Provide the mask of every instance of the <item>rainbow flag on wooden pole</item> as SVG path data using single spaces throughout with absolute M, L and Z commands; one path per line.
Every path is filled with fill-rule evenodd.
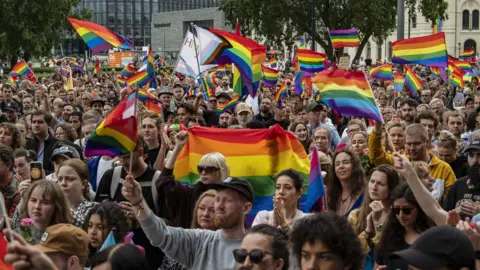
M 476 49 L 473 48 L 469 49 L 460 53 L 460 58 L 467 59 L 472 58 L 470 57 L 475 57 L 475 50 Z
M 301 70 L 308 73 L 313 75 L 313 73 L 318 72 L 319 72 L 325 69 L 324 63 L 326 59 L 326 55 L 322 53 L 315 52 L 311 50 L 305 49 L 297 49 L 296 51 L 296 55 L 300 69 Z
M 356 28 L 351 28 L 353 29 L 341 30 L 328 30 L 329 35 L 333 46 L 336 50 L 337 49 L 345 47 L 358 47 L 360 44 L 360 40 L 358 34 L 358 32 Z
M 267 67 L 264 65 L 262 65 L 263 77 L 263 85 L 267 86 L 268 87 L 275 87 L 277 83 L 278 79 L 279 71 L 275 69 Z
M 423 86 L 423 82 L 413 71 L 410 66 L 405 65 L 405 84 L 412 94 L 419 91 Z
M 392 65 L 390 64 L 385 64 L 371 69 L 369 74 L 371 78 L 372 77 L 381 80 L 393 80 L 392 71 Z
M 396 41 L 392 44 L 393 53 L 392 62 L 395 64 L 418 64 L 431 67 L 447 67 L 448 63 L 447 52 L 445 40 L 445 33 L 444 32 L 433 35 L 413 38 Z

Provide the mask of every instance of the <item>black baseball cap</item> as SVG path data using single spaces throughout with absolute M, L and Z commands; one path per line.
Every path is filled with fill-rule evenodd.
M 228 100 L 229 102 L 231 99 L 230 95 L 228 95 L 228 94 L 224 92 L 221 92 L 217 95 L 216 96 L 217 99 L 224 98 Z
M 420 269 L 439 269 L 443 267 L 448 267 L 451 269 L 460 269 L 464 267 L 473 270 L 475 269 L 475 252 L 470 241 L 465 233 L 451 226 L 437 226 L 429 229 L 419 236 L 415 242 L 409 248 L 392 254 L 388 259 L 393 259 L 402 258 L 410 265 Z
M 227 189 L 232 189 L 238 192 L 246 197 L 249 202 L 253 203 L 254 201 L 254 191 L 252 185 L 246 180 L 241 178 L 233 177 L 229 177 L 219 183 L 213 184 L 208 185 L 209 188 L 217 190 L 224 189 L 229 188 Z
M 468 142 L 465 146 L 462 152 L 464 153 L 469 151 L 472 150 L 476 150 L 480 151 L 480 131 L 475 131 L 470 134 L 468 138 Z
M 320 108 L 322 110 L 326 110 L 326 108 L 325 104 L 321 103 L 314 102 L 310 103 L 307 107 L 306 111 L 309 112 L 310 112 L 318 108 Z

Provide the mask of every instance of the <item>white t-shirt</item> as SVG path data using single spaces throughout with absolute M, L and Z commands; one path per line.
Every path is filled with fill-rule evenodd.
M 110 169 L 113 168 L 114 160 L 115 159 L 110 159 L 108 160 L 101 158 L 99 160 L 97 171 L 96 186 L 98 187 L 100 183 L 100 181 L 105 172 Z

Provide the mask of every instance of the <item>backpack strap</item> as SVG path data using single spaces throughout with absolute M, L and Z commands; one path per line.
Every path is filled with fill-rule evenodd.
M 118 188 L 118 185 L 123 182 L 121 178 L 122 166 L 118 166 L 114 168 L 111 185 L 110 188 L 110 198 L 113 199 Z
M 156 210 L 155 212 L 159 210 L 158 207 L 158 194 L 155 183 L 156 181 L 159 177 L 162 171 L 156 170 L 152 180 L 152 196 Z

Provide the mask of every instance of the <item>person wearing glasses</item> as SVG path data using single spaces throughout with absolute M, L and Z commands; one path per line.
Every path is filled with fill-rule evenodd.
M 401 259 L 391 261 L 389 260 L 387 265 L 387 259 L 390 254 L 409 248 L 421 234 L 434 224 L 419 205 L 407 183 L 402 183 L 395 188 L 392 192 L 391 197 L 392 204 L 382 233 L 382 237 L 375 247 L 375 268 L 387 266 L 386 269 L 409 269 L 407 263 Z
M 251 228 L 243 239 L 240 248 L 233 251 L 233 255 L 236 263 L 237 270 L 285 270 L 289 269 L 289 261 L 288 236 L 281 230 L 266 224 L 260 224 Z
M 176 180 L 173 174 L 174 166 L 176 160 L 181 150 L 188 140 L 188 135 L 187 131 L 181 131 L 175 135 L 175 145 L 170 155 L 166 160 L 164 165 L 164 169 L 155 183 L 158 195 L 156 203 L 157 207 L 157 216 L 164 218 L 170 225 L 185 228 L 190 228 L 192 221 L 192 215 L 195 203 L 203 192 L 209 190 L 208 185 L 220 182 L 230 176 L 230 171 L 224 156 L 220 153 L 216 152 L 208 153 L 201 158 L 197 167 L 199 179 L 195 185 L 191 187 L 187 186 Z

